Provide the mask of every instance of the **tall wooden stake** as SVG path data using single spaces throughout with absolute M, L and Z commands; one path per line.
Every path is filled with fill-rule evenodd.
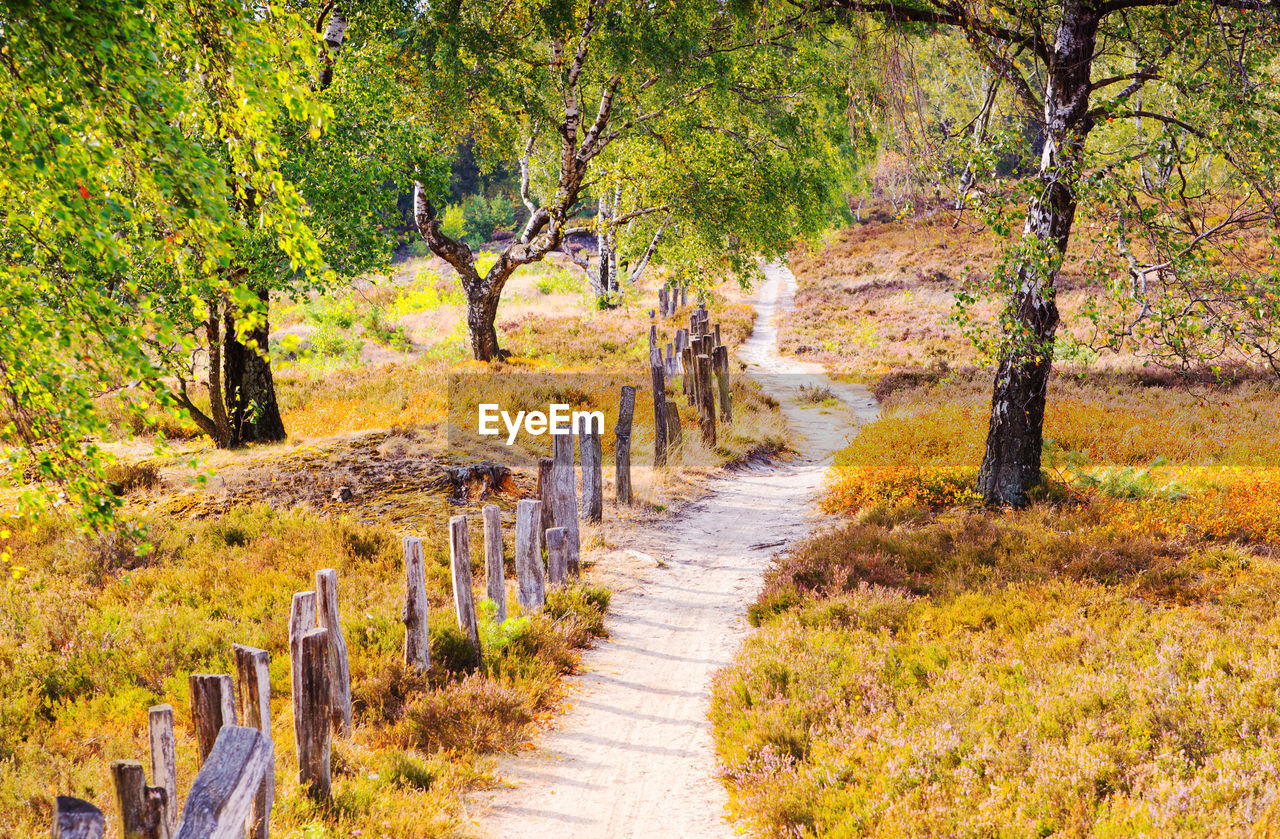
M 328 800 L 331 794 L 332 691 L 329 661 L 331 649 L 328 629 L 316 628 L 305 632 L 297 641 L 299 666 L 298 681 L 294 687 L 294 711 L 296 746 L 299 769 L 299 784 L 306 788 L 310 796 L 317 800 Z
M 602 521 L 603 503 L 602 455 L 600 431 L 593 423 L 590 417 L 580 417 L 578 432 L 582 472 L 582 500 L 583 514 L 588 521 L 597 522 Z
M 232 677 L 228 675 L 190 674 L 189 681 L 192 719 L 196 730 L 197 745 L 201 764 L 206 760 L 216 741 L 219 732 L 223 725 L 237 725 L 236 706 Z
M 517 505 L 515 561 L 518 585 L 518 602 L 527 613 L 541 609 L 545 603 L 545 577 L 543 569 L 541 538 L 543 530 L 541 526 L 543 501 L 523 499 Z
M 718 387 L 721 420 L 727 424 L 732 422 L 731 400 L 732 402 L 727 347 L 720 345 L 714 349 L 713 364 Z
M 618 421 L 615 427 L 615 490 L 617 503 L 629 505 L 634 501 L 631 480 L 631 439 L 636 390 L 635 386 L 627 385 L 621 387 L 621 398 Z
M 500 508 L 495 504 L 484 505 L 482 512 L 484 525 L 484 542 L 486 562 L 486 593 L 489 600 L 496 605 L 496 620 L 500 623 L 507 619 L 507 610 L 503 543 Z
M 341 626 L 337 588 L 337 571 L 333 569 L 323 569 L 316 572 L 317 626 L 328 630 L 328 638 L 331 647 L 329 661 L 333 699 L 331 708 L 334 730 L 344 736 L 350 734 L 352 721 L 352 709 L 348 652 Z
M 715 449 L 716 443 L 715 408 L 711 393 L 711 359 L 706 355 L 699 355 L 697 359 L 698 373 L 698 383 L 700 390 L 700 397 L 698 402 L 700 423 L 702 432 L 702 440 L 707 449 Z
M 263 650 L 237 644 L 233 646 L 237 673 L 240 718 L 246 726 L 260 731 L 274 758 L 274 750 L 270 717 L 270 691 L 269 654 Z M 257 793 L 246 824 L 246 839 L 269 839 L 270 817 L 275 791 L 274 759 L 269 764 Z
M 580 547 L 580 542 L 576 480 L 574 465 L 574 436 L 570 433 L 552 436 L 554 458 L 553 479 L 553 522 L 555 527 L 564 529 L 571 557 L 576 561 Z
M 456 613 L 458 624 L 473 645 L 475 653 L 474 663 L 478 668 L 482 662 L 477 618 L 472 587 L 471 563 L 466 515 L 457 515 L 450 518 L 450 546 L 452 578 Z
M 166 815 L 170 833 L 176 830 L 179 810 L 176 775 L 176 741 L 174 733 L 174 711 L 171 705 L 164 704 L 151 707 L 148 714 L 151 766 L 151 772 L 154 785 L 165 789 L 167 798 Z
M 428 605 L 425 587 L 425 573 L 421 538 L 406 537 L 403 544 L 405 568 L 406 600 L 401 619 L 405 626 L 404 663 L 422 673 L 427 672 L 430 667 Z

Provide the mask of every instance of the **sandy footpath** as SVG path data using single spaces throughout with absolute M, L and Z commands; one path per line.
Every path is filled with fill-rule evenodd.
M 744 616 L 771 556 L 810 532 L 820 522 L 814 503 L 827 464 L 858 423 L 875 415 L 874 401 L 863 387 L 828 383 L 818 367 L 777 356 L 775 314 L 791 306 L 796 280 L 786 267 L 770 265 L 756 304 L 760 315 L 753 336 L 738 352 L 753 377 L 782 402 L 800 456 L 785 464 L 737 471 L 713 480 L 707 493 L 656 529 L 638 537 L 626 565 L 645 569 L 633 574 L 634 582 L 615 594 L 608 624 L 610 638 L 584 655 L 581 673 L 568 681 L 568 708 L 555 729 L 540 735 L 535 752 L 501 761 L 498 772 L 510 787 L 472 795 L 466 807 L 479 835 L 501 839 L 521 837 L 733 837 L 735 831 L 725 820 L 725 792 L 718 778 L 707 713 L 710 682 L 715 672 L 728 665 L 748 629 Z M 828 384 L 844 403 L 843 408 L 804 406 L 795 397 L 803 382 Z

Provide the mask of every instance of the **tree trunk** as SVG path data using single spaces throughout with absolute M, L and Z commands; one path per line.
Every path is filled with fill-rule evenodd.
M 473 356 L 475 360 L 489 362 L 501 360 L 505 353 L 500 349 L 495 325 L 500 293 L 500 288 L 497 294 L 489 293 L 482 288 L 474 291 L 468 288 L 467 318 L 472 344 Z
M 226 315 L 223 337 L 223 386 L 230 430 L 230 445 L 234 447 L 253 442 L 277 442 L 287 437 L 279 411 L 273 377 L 268 357 L 269 325 L 265 313 L 261 323 L 246 334 L 244 343 L 237 333 L 235 313 L 229 310 Z M 258 293 L 265 310 L 269 303 L 269 294 L 265 290 Z
M 1089 0 L 1068 1 L 1058 30 L 1045 98 L 1045 142 L 1039 171 L 1040 189 L 1029 204 L 1019 260 L 1011 279 L 1011 295 L 1005 310 L 1003 344 L 994 385 L 986 449 L 976 486 L 986 503 L 1023 507 L 1028 504 L 1028 492 L 1041 479 L 1041 454 L 1046 396 L 1059 313 L 1056 306 L 1054 282 L 1069 240 L 1077 203 L 1076 189 L 1086 140 L 1093 123 L 1088 113 L 1091 63 L 1100 19 Z

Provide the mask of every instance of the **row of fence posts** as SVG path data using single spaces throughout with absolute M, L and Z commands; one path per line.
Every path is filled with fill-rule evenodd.
M 687 285 L 681 284 L 677 286 L 663 286 L 658 291 L 658 313 L 665 318 L 674 316 L 679 308 L 686 306 L 688 289 Z
M 268 839 L 275 788 L 274 748 L 270 719 L 269 654 L 264 650 L 233 643 L 235 674 L 191 674 L 189 678 L 191 714 L 201 767 L 181 809 L 177 787 L 173 706 L 153 706 L 148 714 L 151 785 L 139 761 L 115 761 L 110 766 L 123 839 Z M 336 569 L 322 569 L 315 574 L 315 590 L 293 594 L 288 627 L 294 734 L 300 784 L 318 801 L 331 797 L 331 737 L 351 734 L 352 707 L 348 653 L 339 613 Z M 582 468 L 581 516 L 599 522 L 603 513 L 601 434 L 584 417 L 575 434 L 553 435 L 553 456 L 539 462 L 537 498 L 517 502 L 515 541 L 516 597 L 521 609 L 531 613 L 545 606 L 548 586 L 564 586 L 581 575 L 579 513 L 574 457 L 575 438 Z M 681 429 L 677 405 L 666 397 L 666 378 L 683 375 L 683 393 L 698 410 L 704 443 L 715 446 L 716 407 L 711 384 L 713 373 L 718 381 L 721 420 L 732 421 L 726 348 L 720 344 L 720 325 L 709 326 L 705 307 L 700 305 L 663 354 L 657 344 L 656 324 L 650 328 L 650 359 L 655 409 L 655 466 L 665 465 L 669 452 L 680 450 Z M 404 538 L 404 663 L 425 673 L 431 667 L 423 543 L 416 537 Z M 457 624 L 474 646 L 476 667 L 481 663 L 479 627 L 473 591 L 467 516 L 458 514 L 449 521 L 450 564 Z M 507 618 L 507 598 L 500 508 L 491 504 L 482 509 L 487 593 L 499 622 Z M 55 801 L 52 839 L 103 839 L 106 817 L 93 803 L 61 795 Z M 618 504 L 631 504 L 630 454 L 636 387 L 622 386 L 615 452 L 615 490 Z
M 274 758 L 270 719 L 269 654 L 264 650 L 233 643 L 235 674 L 192 674 L 189 678 L 191 716 L 201 767 L 179 815 L 173 707 L 161 704 L 149 710 L 150 786 L 142 762 L 114 761 L 111 766 L 122 839 L 268 839 L 275 787 Z M 293 595 L 289 621 L 291 692 L 299 782 L 317 801 L 330 799 L 332 736 L 349 736 L 353 720 L 348 653 L 338 609 L 336 570 L 317 571 L 315 589 Z M 518 603 L 528 613 L 544 608 L 548 586 L 563 586 L 580 576 L 576 497 L 572 471 L 573 436 L 559 434 L 557 453 L 562 468 L 568 451 L 569 479 L 544 488 L 544 500 L 524 499 L 517 503 L 515 545 Z M 431 668 L 423 547 L 420 537 L 404 539 L 404 662 L 423 673 Z M 458 514 L 449 521 L 450 559 L 456 618 L 475 650 L 475 665 L 480 666 L 480 636 L 473 591 L 467 516 Z M 482 508 L 487 598 L 493 601 L 498 621 L 507 619 L 507 604 L 501 512 L 495 504 Z M 94 804 L 72 797 L 56 798 L 52 835 L 56 839 L 102 839 L 106 818 Z M 544 517 L 544 503 L 552 509 L 551 518 Z M 544 571 L 543 544 L 548 555 Z
M 717 440 L 717 422 L 732 423 L 732 401 L 728 349 L 721 343 L 720 324 L 710 324 L 704 303 L 691 313 L 688 329 L 678 329 L 672 342 L 666 343 L 665 356 L 657 339 L 657 323 L 651 323 L 649 336 L 651 385 L 654 394 L 655 466 L 664 466 L 670 457 L 678 457 L 681 450 L 682 432 L 677 404 L 666 397 L 666 382 L 680 375 L 682 392 L 689 406 L 697 410 L 702 440 L 707 449 L 715 448 Z M 651 321 L 656 313 L 651 310 Z

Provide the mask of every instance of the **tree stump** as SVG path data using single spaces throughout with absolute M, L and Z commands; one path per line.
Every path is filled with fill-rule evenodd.
M 269 654 L 263 650 L 237 644 L 233 648 L 236 663 L 240 718 L 244 725 L 261 732 L 272 754 L 272 758 L 257 793 L 246 824 L 246 839 L 269 839 L 270 816 L 275 794 L 274 749 L 270 716 L 270 691 Z
M 425 588 L 425 573 L 421 538 L 405 537 L 403 544 L 405 571 L 406 598 L 401 618 L 405 626 L 404 663 L 422 673 L 428 672 L 430 666 L 428 604 Z
M 236 705 L 232 677 L 228 675 L 192 674 L 189 679 L 191 710 L 201 764 L 207 759 L 223 726 L 237 724 Z
M 457 515 L 450 518 L 450 547 L 452 578 L 456 615 L 459 627 L 467 636 L 474 648 L 475 654 L 474 664 L 479 667 L 481 663 L 481 652 L 477 618 L 472 587 L 471 563 L 466 515 Z
M 497 505 L 485 505 L 482 511 L 484 526 L 484 543 L 486 563 L 486 593 L 489 600 L 496 605 L 496 619 L 499 624 L 507 619 L 507 612 L 503 541 L 501 523 L 501 512 Z
M 541 609 L 545 603 L 545 577 L 543 569 L 541 538 L 543 530 L 541 526 L 543 501 L 525 499 L 518 502 L 515 541 L 515 559 L 518 587 L 517 600 L 526 613 Z
M 615 427 L 615 489 L 616 499 L 619 504 L 631 505 L 634 501 L 631 480 L 631 439 L 636 390 L 634 386 L 627 385 L 622 387 L 618 422 Z
M 330 647 L 329 665 L 331 672 L 330 684 L 333 695 L 331 707 L 334 730 L 344 736 L 350 734 L 352 721 L 352 709 L 348 652 L 341 626 L 337 588 L 337 573 L 335 569 L 323 569 L 316 572 L 317 626 L 327 630 Z

